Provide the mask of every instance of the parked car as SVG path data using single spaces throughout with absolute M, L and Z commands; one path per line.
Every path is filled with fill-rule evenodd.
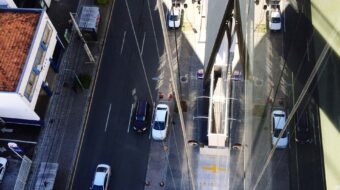
M 135 117 L 134 121 L 133 128 L 136 132 L 143 132 L 147 130 L 147 124 L 146 126 L 148 111 L 148 102 L 144 100 L 141 100 L 137 101 L 135 112 Z
M 181 11 L 180 7 L 175 6 L 169 11 L 168 18 L 168 26 L 169 28 L 173 28 L 175 29 L 180 27 L 181 25 Z
M 107 190 L 108 188 L 109 180 L 111 173 L 111 168 L 109 165 L 105 164 L 99 164 L 96 169 L 92 185 L 90 189 L 93 190 Z
M 272 142 L 273 146 L 274 146 L 279 136 L 279 135 L 284 127 L 286 122 L 286 113 L 282 110 L 274 110 L 272 113 L 271 117 L 272 131 Z M 279 140 L 277 146 L 277 148 L 287 148 L 288 144 L 288 134 L 286 130 L 283 134 L 283 135 Z
M 296 126 L 296 129 L 295 140 L 297 143 L 304 144 L 311 143 L 312 141 L 312 132 L 310 124 L 309 126 L 308 113 L 306 112 L 301 113 L 303 114 L 299 114 L 297 119 L 298 119 Z
M 158 104 L 155 111 L 154 121 L 152 123 L 152 136 L 154 140 L 163 140 L 165 139 L 167 135 L 167 131 L 169 123 L 169 109 L 168 105 L 164 104 Z
M 281 15 L 280 10 L 276 9 L 276 10 L 271 11 L 269 21 L 269 29 L 272 31 L 280 31 L 282 27 L 281 19 Z
M 0 184 L 2 181 L 6 170 L 7 164 L 7 159 L 2 157 L 0 157 Z

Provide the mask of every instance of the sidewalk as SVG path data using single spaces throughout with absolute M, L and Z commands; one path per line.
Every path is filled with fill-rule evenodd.
M 196 78 L 196 72 L 203 67 L 204 49 L 205 45 L 204 32 L 204 22 L 201 26 L 201 16 L 197 7 L 197 3 L 193 4 L 191 2 L 187 2 L 188 7 L 184 11 L 184 15 L 183 24 L 181 30 L 177 30 L 177 40 L 179 49 L 180 85 L 180 91 L 181 100 L 185 102 L 187 106 L 187 111 L 183 113 L 185 122 L 185 127 L 187 139 L 183 139 L 182 130 L 180 126 L 179 116 L 175 111 L 172 116 L 173 122 L 168 131 L 169 135 L 164 143 L 151 141 L 149 163 L 146 178 L 146 183 L 145 190 L 159 190 L 160 188 L 169 189 L 193 189 L 193 185 L 198 189 L 204 190 L 215 189 L 228 189 L 229 175 L 229 162 L 228 149 L 217 150 L 198 146 L 206 143 L 206 119 L 195 119 L 192 117 L 202 115 L 206 109 L 204 100 L 196 98 L 205 94 L 203 87 L 203 81 Z M 174 31 L 169 31 L 169 35 L 170 41 L 174 41 Z M 186 151 L 184 143 L 188 145 L 188 149 Z M 173 43 L 171 49 L 175 49 Z M 173 58 L 177 57 L 174 53 Z M 188 143 L 189 140 L 194 143 Z
M 160 188 L 169 189 L 192 189 L 190 178 L 187 168 L 188 168 L 188 164 L 184 146 L 184 142 L 178 113 L 174 111 L 173 107 L 174 103 L 174 99 L 171 99 L 172 122 L 171 123 L 168 130 L 168 136 L 164 142 L 151 140 L 151 143 L 147 173 L 146 178 L 145 190 L 159 190 Z M 193 110 L 195 110 L 195 97 L 202 85 L 201 81 L 196 80 L 196 70 L 203 68 L 203 64 L 199 59 L 199 55 L 203 56 L 204 50 L 202 47 L 198 52 L 198 35 L 194 32 L 192 23 L 195 21 L 189 19 L 195 19 L 194 15 L 196 14 L 193 9 L 193 5 L 188 3 L 188 8 L 184 10 L 184 18 L 181 30 L 172 31 L 168 31 L 171 49 L 175 49 L 175 36 L 177 36 L 180 73 L 180 83 L 178 85 L 180 96 L 182 101 L 186 102 L 188 108 L 186 112 L 183 113 L 187 131 L 186 131 L 188 139 L 199 139 L 199 135 L 197 128 L 193 128 L 194 124 L 192 118 L 194 114 Z M 165 94 L 169 93 L 170 81 L 164 81 L 159 90 Z M 198 147 L 189 147 L 189 159 L 192 160 L 199 151 Z M 170 79 L 169 69 L 166 63 L 163 69 L 164 77 Z M 172 59 L 174 68 L 177 68 L 176 53 L 177 52 L 173 52 Z M 164 101 L 163 99 L 159 99 L 159 101 Z M 168 100 L 165 95 L 165 100 Z M 173 72 L 177 73 L 177 70 Z
M 94 81 L 97 73 L 98 60 L 104 44 L 104 38 L 106 35 L 106 29 L 113 1 L 107 1 L 110 3 L 104 6 L 100 6 L 101 20 L 99 27 L 98 41 L 89 43 L 90 48 L 97 62 L 96 64 L 87 64 L 88 59 L 82 46 L 83 45 L 73 31 L 71 42 L 68 46 L 63 58 L 59 74 L 56 75 L 55 82 L 53 88 L 54 95 L 51 97 L 45 120 L 45 125 L 41 132 L 36 149 L 31 170 L 26 189 L 33 189 L 36 187 L 43 188 L 42 184 L 36 184 L 39 168 L 42 162 L 53 163 L 58 163 L 59 165 L 57 176 L 54 183 L 54 189 L 67 189 L 73 170 L 74 163 L 81 135 L 83 132 L 83 121 L 87 114 L 88 104 L 91 98 L 92 89 L 87 89 L 80 93 L 76 93 L 71 87 L 74 79 L 74 74 L 87 73 L 92 76 L 92 81 Z M 64 40 L 63 35 L 69 19 L 69 12 L 77 12 L 79 15 L 82 5 L 94 5 L 95 1 L 91 0 L 60 0 L 53 2 L 48 12 L 49 17 L 58 30 L 59 37 Z M 48 179 L 40 179 L 42 182 Z M 76 7 L 78 2 L 78 10 Z

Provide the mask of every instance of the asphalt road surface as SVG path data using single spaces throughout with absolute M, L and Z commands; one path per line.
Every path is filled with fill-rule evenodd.
M 297 12 L 292 6 L 288 6 L 285 13 L 286 19 L 286 32 L 284 38 L 285 58 L 287 61 L 287 66 L 293 71 L 295 80 L 294 87 L 295 100 L 299 96 L 305 84 L 308 79 L 318 57 L 315 57 L 311 40 L 314 34 L 313 27 L 308 19 L 311 14 L 311 6 L 310 1 L 303 1 L 298 4 L 301 11 Z M 308 127 L 312 130 L 312 142 L 304 144 L 292 144 L 290 152 L 290 156 L 291 177 L 292 181 L 291 185 L 292 189 L 323 189 L 324 178 L 323 174 L 321 150 L 319 118 L 318 108 L 313 99 L 318 99 L 315 91 L 314 85 L 312 85 L 299 109 L 300 112 L 307 112 Z M 310 99 L 309 95 L 312 95 Z
M 155 33 L 151 24 L 148 1 L 137 1 L 127 0 L 128 8 L 124 0 L 116 0 L 111 21 L 108 35 L 101 64 L 99 71 L 89 115 L 74 178 L 72 185 L 72 189 L 89 189 L 93 179 L 95 169 L 97 165 L 103 163 L 111 165 L 112 174 L 110 178 L 109 189 L 130 190 L 144 189 L 144 183 L 148 161 L 150 139 L 148 134 L 136 134 L 129 126 L 129 122 L 132 104 L 138 99 L 146 99 L 151 103 L 156 97 L 156 81 L 151 79 L 159 75 L 158 71 L 159 63 L 158 49 L 163 51 L 163 41 L 158 13 L 155 9 L 156 1 L 150 1 L 150 8 L 156 30 Z M 144 64 L 148 82 L 150 86 L 147 84 L 142 64 Z M 154 33 L 157 35 L 158 48 L 157 49 Z M 139 48 L 136 45 L 135 34 L 138 40 Z M 133 31 L 130 19 L 132 20 L 134 27 Z M 139 53 L 141 53 L 142 61 Z

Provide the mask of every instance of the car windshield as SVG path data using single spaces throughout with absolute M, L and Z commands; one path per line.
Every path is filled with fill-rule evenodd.
M 107 170 L 107 168 L 103 167 L 98 167 L 96 171 L 99 172 L 106 172 Z
M 103 186 L 93 185 L 92 190 L 104 190 L 104 187 Z
M 153 126 L 155 130 L 164 130 L 165 128 L 165 123 L 163 122 L 155 121 L 154 124 L 154 126 Z
M 137 115 L 136 117 L 136 121 L 144 121 L 145 119 L 146 118 L 142 115 Z
M 274 132 L 274 137 L 278 138 L 281 131 L 280 129 L 275 129 Z M 285 138 L 287 135 L 286 131 L 285 131 L 282 137 L 283 138 Z
M 179 17 L 176 15 L 171 15 L 170 18 L 171 21 L 175 21 L 179 20 Z
M 281 21 L 282 20 L 278 17 L 273 17 L 272 19 L 272 23 L 280 23 Z

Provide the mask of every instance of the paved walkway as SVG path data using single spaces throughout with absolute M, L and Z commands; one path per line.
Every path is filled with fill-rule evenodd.
M 185 127 L 187 139 L 183 139 L 183 134 L 181 128 L 178 114 L 175 111 L 172 117 L 173 122 L 169 129 L 169 135 L 165 142 L 161 142 L 151 141 L 150 155 L 146 179 L 145 190 L 157 190 L 161 188 L 168 189 L 193 189 L 193 185 L 198 189 L 206 190 L 213 189 L 228 189 L 229 179 L 229 149 L 211 149 L 204 147 L 200 147 L 199 143 L 206 143 L 206 131 L 204 127 L 207 124 L 205 120 L 198 119 L 194 120 L 193 117 L 202 114 L 204 109 L 205 104 L 203 100 L 196 97 L 204 95 L 203 84 L 202 80 L 196 78 L 196 71 L 203 68 L 204 48 L 205 44 L 204 33 L 204 21 L 201 25 L 201 16 L 197 7 L 197 3 L 193 4 L 190 2 L 184 12 L 183 24 L 181 28 L 181 32 L 176 33 L 179 50 L 180 86 L 180 92 L 181 100 L 185 102 L 187 109 L 184 113 Z M 175 38 L 174 31 L 169 31 L 169 40 L 173 42 Z M 184 143 L 188 144 L 188 148 L 186 151 Z M 189 139 L 197 143 L 188 143 Z M 172 50 L 175 46 L 172 42 Z
M 73 170 L 76 155 L 78 148 L 81 135 L 83 131 L 82 126 L 88 110 L 88 103 L 90 102 L 92 89 L 87 89 L 82 92 L 75 92 L 72 88 L 73 82 L 76 74 L 85 73 L 92 75 L 92 81 L 95 77 L 97 72 L 97 64 L 87 64 L 88 59 L 82 46 L 82 42 L 76 36 L 74 32 L 71 42 L 68 46 L 63 58 L 59 74 L 55 76 L 55 82 L 52 87 L 54 94 L 51 98 L 45 119 L 45 124 L 40 136 L 34 157 L 30 176 L 25 189 L 33 189 L 42 184 L 35 184 L 38 175 L 40 164 L 43 162 L 59 164 L 58 172 L 54 186 L 55 189 L 67 189 Z M 94 1 L 90 0 L 59 0 L 52 3 L 51 7 L 48 11 L 49 16 L 56 27 L 58 27 L 59 36 L 65 44 L 66 42 L 62 36 L 69 20 L 69 12 L 75 12 L 80 13 L 81 6 L 88 5 L 94 5 Z M 89 43 L 90 48 L 98 63 L 99 59 L 104 43 L 104 39 L 112 5 L 114 1 L 107 1 L 111 3 L 100 7 L 101 15 L 101 20 L 98 35 L 98 41 Z

